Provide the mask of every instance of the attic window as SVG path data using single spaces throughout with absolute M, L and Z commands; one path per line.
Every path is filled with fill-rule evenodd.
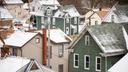
M 90 40 L 89 35 L 85 35 L 85 45 L 89 45 L 90 44 Z
M 114 15 L 111 15 L 111 22 L 114 23 Z
M 36 43 L 40 43 L 40 39 L 38 38 L 36 38 Z

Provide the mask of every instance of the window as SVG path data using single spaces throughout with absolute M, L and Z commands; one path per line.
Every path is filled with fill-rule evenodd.
M 52 58 L 52 46 L 50 46 L 50 58 Z
M 66 18 L 66 23 L 69 23 L 69 18 Z
M 58 56 L 61 57 L 63 56 L 64 50 L 64 45 L 62 43 L 62 47 L 59 47 L 58 50 Z
M 32 9 L 33 13 L 35 11 L 35 7 L 33 5 Z
M 98 21 L 95 21 L 95 25 L 98 25 Z
M 79 54 L 76 54 L 75 52 L 74 57 L 74 68 L 79 68 Z
M 63 72 L 63 64 L 61 64 L 58 66 L 58 70 L 60 71 L 57 72 Z
M 66 27 L 66 34 L 69 34 L 69 27 Z
M 16 56 L 17 56 L 17 48 L 13 48 L 13 55 Z
M 38 38 L 36 38 L 36 43 L 40 43 L 40 39 Z
M 77 17 L 75 17 L 74 20 L 74 24 L 77 24 Z
M 114 15 L 111 15 L 111 22 L 115 23 L 114 22 Z
M 45 13 L 49 16 L 53 15 L 52 14 L 52 9 L 51 11 L 50 7 L 48 7 L 46 12 L 48 13 Z
M 90 43 L 89 35 L 85 35 L 85 45 L 89 45 Z
M 101 71 L 101 57 L 96 57 L 96 71 Z
M 84 58 L 84 68 L 89 70 L 90 68 L 90 56 L 89 55 L 85 55 Z

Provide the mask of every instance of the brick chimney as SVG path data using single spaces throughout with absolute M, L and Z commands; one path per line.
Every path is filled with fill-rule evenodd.
M 47 31 L 46 33 L 47 29 L 43 28 L 45 29 L 42 29 L 42 59 L 43 57 L 42 61 L 43 65 L 46 65 L 47 61 L 46 63 L 47 52 L 46 54 L 47 50 L 47 35 L 46 37 L 47 33 L 46 35 Z

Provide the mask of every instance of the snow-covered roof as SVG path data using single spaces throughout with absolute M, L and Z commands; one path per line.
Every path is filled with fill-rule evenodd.
M 5 4 L 23 4 L 23 1 L 21 0 L 3 0 L 7 3 Z
M 6 45 L 17 46 L 17 47 L 21 47 L 31 39 L 36 35 L 38 34 L 36 33 L 25 32 L 19 31 L 15 31 L 14 33 L 10 35 L 7 39 L 4 40 Z
M 0 48 L 4 46 L 2 45 L 4 45 L 2 41 L 0 39 Z
M 54 17 L 65 17 L 64 14 L 65 16 L 65 12 L 69 14 L 70 17 L 79 17 L 80 15 L 76 8 L 74 7 L 76 6 L 71 5 L 67 5 L 62 8 L 63 10 L 64 11 L 59 10 L 55 13 Z
M 39 0 L 39 3 L 42 5 L 56 5 L 60 6 L 59 2 L 57 1 L 59 0 Z
M 122 25 L 120 24 L 116 24 L 112 23 L 114 24 L 110 23 L 111 24 L 107 23 L 102 23 L 102 25 L 97 25 L 89 27 L 86 27 L 85 25 L 84 29 L 75 40 L 76 41 L 73 41 L 69 47 L 69 49 L 70 49 L 74 48 L 75 44 L 79 42 L 79 41 L 85 34 L 85 33 L 89 32 L 89 33 L 95 41 L 99 47 L 102 51 L 104 53 L 99 53 L 103 56 L 109 56 L 118 55 L 126 53 L 127 49 L 126 51 L 126 44 L 125 39 L 123 34 Z
M 126 50 L 126 46 L 124 36 L 123 37 L 122 25 L 116 24 L 103 24 L 105 25 L 97 26 L 93 26 L 90 28 L 88 30 L 91 35 L 95 40 L 100 47 L 103 51 L 103 52 L 107 54 L 107 53 L 111 53 L 122 52 Z
M 6 18 L 4 19 L 9 18 L 13 18 L 13 17 L 8 10 L 4 7 L 0 7 L 0 18 Z
M 11 56 L 13 57 L 8 57 L 4 59 L 1 59 L 0 62 L 0 71 L 3 72 L 16 72 L 21 68 L 28 64 L 30 61 L 30 59 L 18 57 L 15 57 Z
M 50 37 L 51 41 L 55 42 L 56 43 L 65 43 L 73 41 L 72 40 L 70 37 L 65 34 L 62 30 L 58 29 L 50 29 Z M 42 30 L 38 31 L 36 31 L 42 33 Z M 48 36 L 48 29 L 47 31 L 47 38 Z
M 115 64 L 107 71 L 110 72 L 127 72 L 128 70 L 127 66 L 128 68 L 128 52 L 126 55 Z

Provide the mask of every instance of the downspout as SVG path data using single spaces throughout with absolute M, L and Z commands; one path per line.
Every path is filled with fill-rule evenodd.
M 105 56 L 105 72 L 107 72 L 107 56 Z
M 46 47 L 47 49 L 47 41 L 46 34 L 47 36 L 46 31 L 48 30 L 44 29 L 41 31 L 43 31 L 42 34 L 42 61 L 43 65 L 46 65 L 46 58 L 47 52 L 46 54 L 47 50 Z

